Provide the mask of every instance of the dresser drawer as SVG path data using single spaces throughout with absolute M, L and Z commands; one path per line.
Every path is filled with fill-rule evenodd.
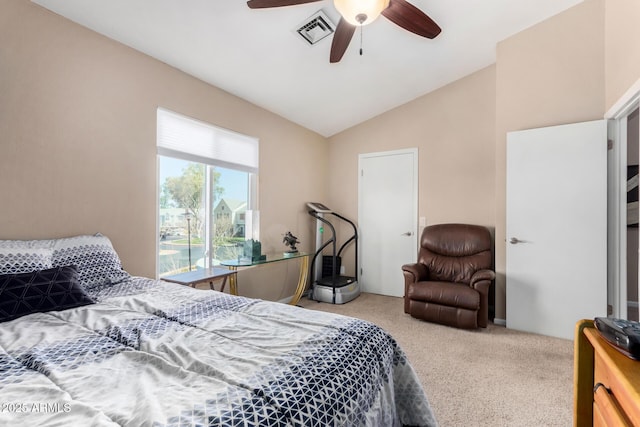
M 624 374 L 640 367 L 637 362 L 627 358 L 601 340 L 594 353 L 594 425 L 596 425 L 597 412 L 604 419 L 605 425 L 614 426 L 631 426 L 638 425 L 638 401 L 633 389 L 629 383 L 629 375 Z M 621 370 L 621 365 L 625 366 L 631 364 L 630 368 Z M 586 333 L 598 333 L 593 330 Z
M 602 338 L 595 328 L 592 320 L 586 319 L 577 323 L 574 345 L 574 427 L 597 426 L 631 426 L 640 427 L 640 362 L 627 357 L 617 350 Z
M 624 414 L 615 398 L 606 387 L 606 386 L 599 382 L 594 389 L 593 424 L 594 427 L 606 426 L 627 427 L 633 427 L 633 425 Z

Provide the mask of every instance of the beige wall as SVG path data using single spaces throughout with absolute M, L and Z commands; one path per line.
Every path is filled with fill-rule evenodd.
M 598 119 L 640 78 L 640 45 L 639 40 L 640 2 L 632 0 L 586 0 L 580 4 L 498 44 L 497 51 L 497 89 L 496 188 L 496 267 L 498 275 L 496 281 L 496 317 L 504 319 L 506 310 L 505 279 L 505 223 L 506 219 L 505 198 L 506 133 L 510 131 Z
M 359 154 L 369 153 L 417 147 L 419 152 L 419 216 L 425 216 L 428 224 L 452 221 L 470 221 L 491 227 L 495 214 L 493 204 L 494 181 L 495 89 L 495 67 L 491 66 L 330 138 L 329 162 L 333 172 L 329 175 L 331 207 L 357 219 L 357 163 Z
M 331 138 L 329 156 L 333 172 L 329 177 L 331 206 L 352 217 L 357 218 L 357 154 L 418 146 L 420 153 L 419 215 L 426 217 L 428 223 L 464 221 L 495 227 L 496 256 L 496 317 L 504 320 L 506 311 L 505 276 L 505 211 L 506 133 L 510 131 L 597 119 L 640 77 L 640 46 L 637 41 L 640 3 L 634 0 L 586 0 L 581 4 L 498 43 L 496 65 L 462 79 Z
M 640 47 L 639 41 L 640 3 L 636 0 L 588 0 L 498 44 L 496 64 L 339 134 L 327 140 L 318 135 L 148 57 L 76 25 L 25 0 L 0 0 L 0 193 L 4 204 L 0 221 L 0 238 L 41 238 L 101 231 L 111 237 L 129 272 L 142 275 L 155 275 L 156 191 L 155 112 L 158 105 L 233 130 L 261 138 L 259 193 L 263 242 L 268 251 L 282 248 L 281 234 L 290 229 L 302 240 L 304 249 L 311 249 L 312 226 L 303 204 L 311 200 L 323 201 L 350 218 L 357 218 L 357 154 L 418 147 L 420 159 L 419 215 L 431 223 L 458 221 L 480 223 L 496 229 L 496 317 L 505 318 L 505 144 L 507 131 L 601 118 L 606 110 L 640 77 Z M 247 274 L 248 295 L 277 299 L 291 294 L 290 289 L 272 291 L 255 275 Z M 287 277 L 287 283 L 295 282 L 297 270 L 285 265 L 271 268 L 273 278 Z M 286 162 L 294 157 L 298 163 L 293 171 Z
M 578 5 L 498 44 L 497 51 L 496 131 L 496 230 L 495 235 L 496 255 L 496 318 L 505 319 L 506 307 L 505 276 L 505 230 L 506 210 L 505 205 L 506 133 L 511 131 L 599 119 L 604 116 L 605 94 L 604 63 L 604 0 L 587 0 Z
M 260 138 L 259 206 L 261 214 L 263 248 L 267 251 L 285 250 L 281 237 L 289 229 L 301 239 L 303 249 L 310 249 L 312 226 L 305 209 L 306 200 L 327 198 L 326 171 L 327 146 L 325 138 L 153 59 L 77 25 L 26 0 L 0 0 L 0 193 L 2 200 L 0 219 L 0 238 L 30 239 L 100 232 L 111 238 L 127 270 L 136 275 L 155 276 L 156 244 L 156 108 L 161 106 L 216 125 Z M 255 295 L 278 299 L 281 290 L 268 291 L 269 280 L 262 279 Z M 290 168 L 290 159 L 296 159 L 296 168 Z M 285 271 L 276 276 L 293 276 Z
M 467 222 L 485 225 L 493 229 L 495 214 L 495 66 L 490 66 L 456 82 L 406 104 L 330 138 L 329 159 L 331 170 L 329 177 L 329 206 L 347 217 L 357 220 L 358 210 L 357 166 L 359 154 L 370 153 L 417 147 L 419 154 L 419 216 L 425 217 L 428 224 L 447 222 Z M 403 277 L 398 266 L 398 283 L 403 287 Z M 348 262 L 351 256 L 343 258 Z
M 640 24 L 640 1 L 634 0 L 605 0 L 605 40 L 606 44 L 605 55 L 605 79 L 606 101 L 605 110 L 608 111 L 628 89 L 640 79 Z

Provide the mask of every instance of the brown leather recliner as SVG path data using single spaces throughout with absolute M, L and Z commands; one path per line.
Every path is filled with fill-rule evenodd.
M 402 266 L 405 282 L 404 311 L 414 317 L 428 321 L 463 328 L 471 328 L 486 327 L 488 320 L 488 297 L 490 285 L 495 276 L 492 266 L 492 243 L 489 230 L 483 226 L 464 224 L 438 224 L 425 227 L 422 233 L 417 263 Z

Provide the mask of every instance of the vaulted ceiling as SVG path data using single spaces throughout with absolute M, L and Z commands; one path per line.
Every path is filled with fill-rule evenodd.
M 311 45 L 295 31 L 319 10 L 337 25 L 339 17 L 332 0 L 324 0 L 301 5 L 267 9 L 249 9 L 244 0 L 31 0 L 36 3 L 95 31 L 158 59 L 187 73 L 328 137 L 494 63 L 496 43 L 580 2 L 575 0 L 409 0 L 441 26 L 443 32 L 433 40 L 423 38 L 406 31 L 382 17 L 356 32 L 342 60 L 335 64 L 328 63 L 332 34 Z M 318 37 L 318 31 L 313 31 L 309 36 Z

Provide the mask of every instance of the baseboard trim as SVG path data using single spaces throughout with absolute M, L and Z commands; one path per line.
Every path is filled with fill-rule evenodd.
M 506 320 L 504 319 L 494 318 L 493 321 L 494 324 L 497 325 L 502 326 L 506 326 Z

